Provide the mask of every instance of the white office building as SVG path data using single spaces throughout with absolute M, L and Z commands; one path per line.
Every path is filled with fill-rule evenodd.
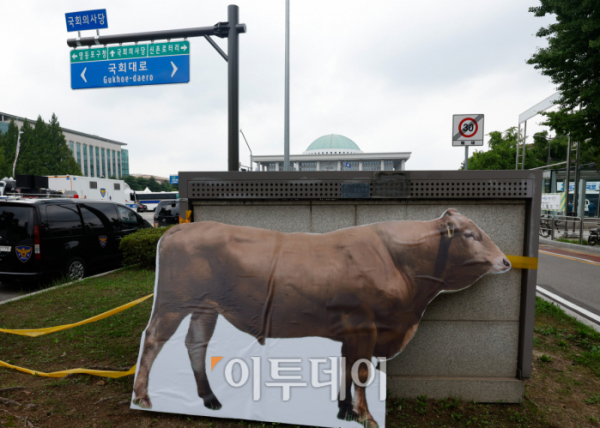
M 87 177 L 101 177 L 108 178 L 114 176 L 119 179 L 129 175 L 129 162 L 128 151 L 122 147 L 128 144 L 85 133 L 65 128 L 61 128 L 67 143 L 75 159 L 81 168 L 83 175 Z M 5 113 L 0 112 L 0 123 L 4 123 L 4 128 L 7 128 L 7 124 L 13 119 L 16 125 L 21 128 L 25 120 L 33 125 L 37 121 Z
M 290 165 L 292 170 L 297 171 L 360 171 L 364 170 L 377 171 L 398 171 L 405 170 L 406 161 L 410 158 L 411 152 L 387 152 L 373 153 L 363 152 L 357 144 L 348 138 L 338 134 L 330 134 L 319 138 L 309 145 L 305 152 L 299 155 L 290 155 Z M 253 170 L 258 171 L 283 171 L 283 155 L 267 155 L 263 156 L 253 156 Z

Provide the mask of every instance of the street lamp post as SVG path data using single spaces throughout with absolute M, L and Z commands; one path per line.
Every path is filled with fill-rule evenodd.
M 253 171 L 253 156 L 252 151 L 242 130 L 240 128 L 240 133 L 241 133 L 248 148 L 250 152 L 250 171 Z
M 18 134 L 18 139 L 16 147 L 16 151 L 15 158 L 13 165 L 12 176 L 14 179 L 15 175 L 16 163 L 18 158 L 20 147 L 20 137 L 23 133 L 23 131 L 19 131 Z

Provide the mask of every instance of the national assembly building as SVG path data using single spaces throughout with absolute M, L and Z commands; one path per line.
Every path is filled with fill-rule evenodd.
M 312 142 L 302 154 L 296 155 L 290 155 L 290 167 L 292 171 L 398 171 L 405 170 L 406 161 L 410 158 L 411 152 L 385 152 L 373 153 L 363 152 L 355 142 L 345 136 L 334 134 L 330 134 L 321 137 Z M 253 156 L 252 161 L 256 166 L 252 165 L 254 171 L 283 171 L 284 155 L 265 155 L 261 156 Z

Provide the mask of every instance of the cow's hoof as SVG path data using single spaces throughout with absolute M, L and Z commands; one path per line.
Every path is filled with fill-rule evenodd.
M 222 405 L 213 393 L 212 395 L 212 393 L 206 397 L 203 398 L 205 407 L 212 410 L 217 410 L 221 409 Z
M 148 396 L 144 396 L 146 397 L 137 397 L 133 400 L 133 404 L 137 405 L 144 409 L 151 409 L 152 405 L 150 400 Z
M 378 428 L 379 426 L 376 422 L 376 421 L 371 418 L 361 422 L 364 428 Z
M 355 412 L 354 411 L 351 404 L 347 405 L 340 405 L 339 411 L 337 417 L 338 419 L 348 421 L 358 421 L 359 418 L 357 413 Z

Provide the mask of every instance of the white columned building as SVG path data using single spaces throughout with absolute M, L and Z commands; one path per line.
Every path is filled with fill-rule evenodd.
M 290 155 L 290 166 L 292 171 L 355 171 L 364 170 L 379 171 L 383 170 L 392 171 L 398 171 L 405 170 L 406 161 L 410 158 L 412 152 L 391 152 L 369 153 L 363 152 L 356 143 L 344 136 L 335 134 L 329 134 L 319 138 L 309 145 L 305 152 L 299 155 Z M 254 171 L 283 171 L 283 155 L 263 155 L 252 157 Z

